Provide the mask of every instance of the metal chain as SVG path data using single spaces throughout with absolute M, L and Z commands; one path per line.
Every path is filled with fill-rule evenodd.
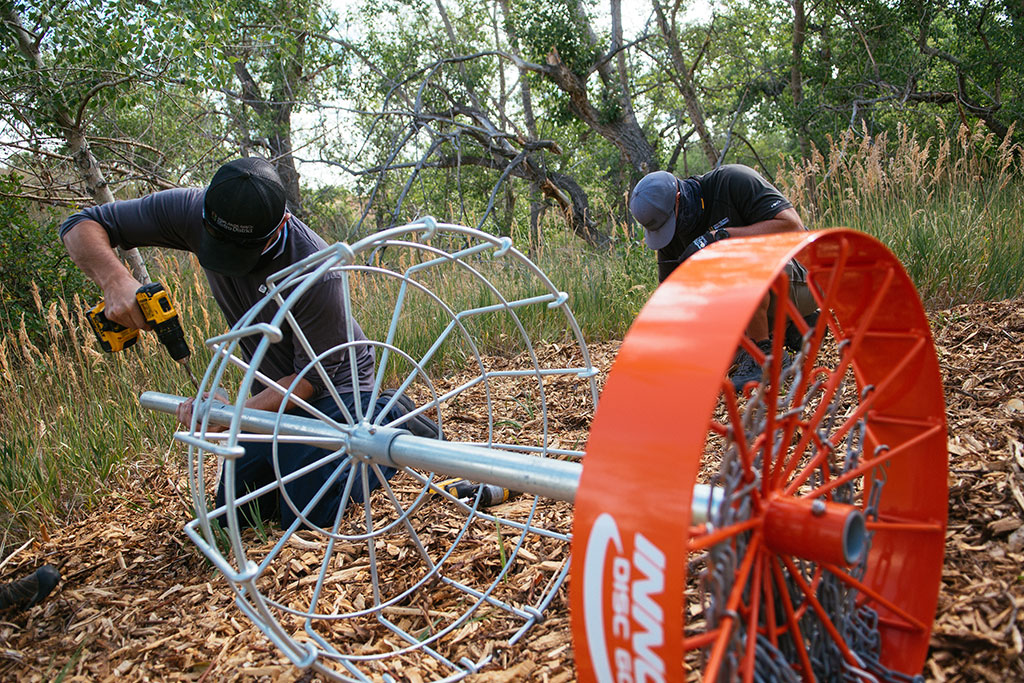
M 824 570 L 817 579 L 816 597 L 858 665 L 849 663 L 813 609 L 806 605 L 798 624 L 816 681 L 879 681 L 922 682 L 923 678 L 889 670 L 879 663 L 878 613 L 866 605 L 856 606 L 857 591 Z M 756 452 L 751 452 L 752 473 L 743 468 L 734 427 L 726 426 L 721 464 L 708 483 L 723 491 L 722 504 L 709 512 L 708 533 L 749 519 L 752 513 L 752 490 L 760 486 L 763 459 L 782 456 L 786 431 L 782 426 L 794 416 L 812 415 L 825 382 L 820 378 L 809 384 L 798 402 L 795 397 L 809 345 L 810 331 L 789 366 L 781 374 L 780 385 L 789 389 L 779 396 L 775 419 L 776 433 L 768 436 Z M 751 537 L 749 531 L 709 548 L 698 576 L 706 628 L 713 630 L 730 618 L 732 626 L 718 680 L 735 681 L 740 675 L 747 634 L 740 615 L 727 612 L 725 608 Z M 848 370 L 839 380 L 816 428 L 817 445 L 826 451 L 829 477 L 838 477 L 861 466 L 867 425 L 863 417 L 836 443 L 835 431 L 849 413 L 865 401 L 874 388 L 868 385 L 856 397 Z M 781 634 L 776 645 L 759 632 L 754 648 L 754 681 L 800 682 L 796 639 Z M 742 409 L 740 421 L 748 450 L 765 429 L 770 408 L 764 399 L 768 376 L 764 376 Z M 872 470 L 870 491 L 862 509 L 867 519 L 877 521 L 880 497 L 887 477 L 884 466 Z M 861 476 L 834 488 L 831 500 L 854 505 L 865 493 Z M 807 602 L 797 582 L 784 570 L 784 590 L 797 611 Z M 816 565 L 794 557 L 794 564 L 806 584 L 815 586 Z M 857 581 L 863 579 L 872 536 L 869 532 L 862 559 L 848 572 Z M 825 483 L 824 474 L 816 468 L 806 484 L 813 489 Z M 840 360 L 849 348 L 846 339 L 835 347 Z M 782 614 L 785 606 L 777 595 L 772 614 Z M 759 626 L 764 628 L 767 610 L 761 605 Z M 744 587 L 744 601 L 750 602 L 750 585 Z M 770 356 L 765 363 L 766 370 L 772 366 Z M 880 445 L 873 456 L 888 447 Z

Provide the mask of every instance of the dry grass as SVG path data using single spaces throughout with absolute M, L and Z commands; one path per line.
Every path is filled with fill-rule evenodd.
M 1011 142 L 1012 130 L 1002 142 L 979 126 L 971 129 L 961 125 L 955 134 L 941 139 L 919 140 L 911 130 L 902 127 L 896 139 L 845 131 L 824 150 L 815 149 L 810 159 L 793 163 L 776 179 L 812 228 L 846 226 L 865 231 L 886 244 L 903 263 L 929 308 L 942 308 L 963 303 L 1010 298 L 1024 293 L 1024 244 L 1019 227 L 1024 223 L 1024 150 Z
M 79 296 L 42 302 L 36 290 L 32 291 L 43 334 L 30 335 L 23 316 L 14 336 L 0 339 L 0 403 L 4 407 L 0 417 L 0 454 L 0 526 L 2 546 L 30 533 L 46 534 L 48 529 L 68 521 L 92 505 L 125 461 L 139 457 L 152 458 L 166 450 L 167 431 L 139 408 L 137 396 L 148 388 L 180 394 L 190 392 L 189 380 L 150 333 L 143 334 L 135 347 L 114 355 L 101 352 L 84 313 L 96 303 L 83 301 Z M 201 340 L 224 329 L 219 314 L 212 316 L 201 284 L 193 271 L 190 280 L 166 279 L 173 301 L 184 319 L 194 323 L 186 327 L 196 369 L 207 363 Z M 153 272 L 182 272 L 177 260 L 158 256 Z

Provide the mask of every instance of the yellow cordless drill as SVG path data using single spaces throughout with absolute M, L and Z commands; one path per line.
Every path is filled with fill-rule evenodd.
M 156 282 L 141 286 L 136 293 L 136 299 L 145 318 L 156 333 L 159 340 L 167 349 L 171 358 L 182 365 L 198 391 L 198 382 L 189 364 L 190 350 L 185 339 L 178 315 L 161 283 Z M 134 345 L 138 341 L 139 330 L 125 327 L 107 317 L 104 312 L 105 303 L 101 300 L 87 315 L 94 332 L 103 350 L 111 353 L 121 351 Z

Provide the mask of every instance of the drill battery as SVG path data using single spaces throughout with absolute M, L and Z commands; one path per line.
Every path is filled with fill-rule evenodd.
M 140 330 L 123 326 L 107 317 L 104 311 L 106 302 L 101 301 L 87 313 L 87 318 L 102 349 L 109 353 L 115 353 L 131 347 L 138 341 Z

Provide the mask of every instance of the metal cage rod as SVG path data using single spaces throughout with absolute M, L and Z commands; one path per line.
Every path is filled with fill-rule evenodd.
M 575 497 L 583 467 L 582 463 L 465 444 L 458 444 L 415 436 L 401 429 L 367 425 L 361 425 L 341 432 L 318 419 L 245 408 L 239 412 L 240 428 L 253 433 L 302 437 L 305 443 L 333 450 L 343 447 L 354 457 L 388 466 L 408 467 L 500 486 L 507 489 L 571 503 Z M 711 509 L 719 503 L 722 494 L 708 485 L 697 484 L 695 488 L 692 505 L 692 524 L 705 524 Z M 155 392 L 145 392 L 140 397 L 140 404 L 147 409 L 172 414 L 185 397 Z M 212 400 L 201 407 L 209 413 L 209 422 L 223 426 L 230 426 L 237 408 Z M 198 441 L 194 435 L 182 433 L 185 442 L 196 445 Z M 218 444 L 210 443 L 207 449 L 212 452 L 222 450 Z

